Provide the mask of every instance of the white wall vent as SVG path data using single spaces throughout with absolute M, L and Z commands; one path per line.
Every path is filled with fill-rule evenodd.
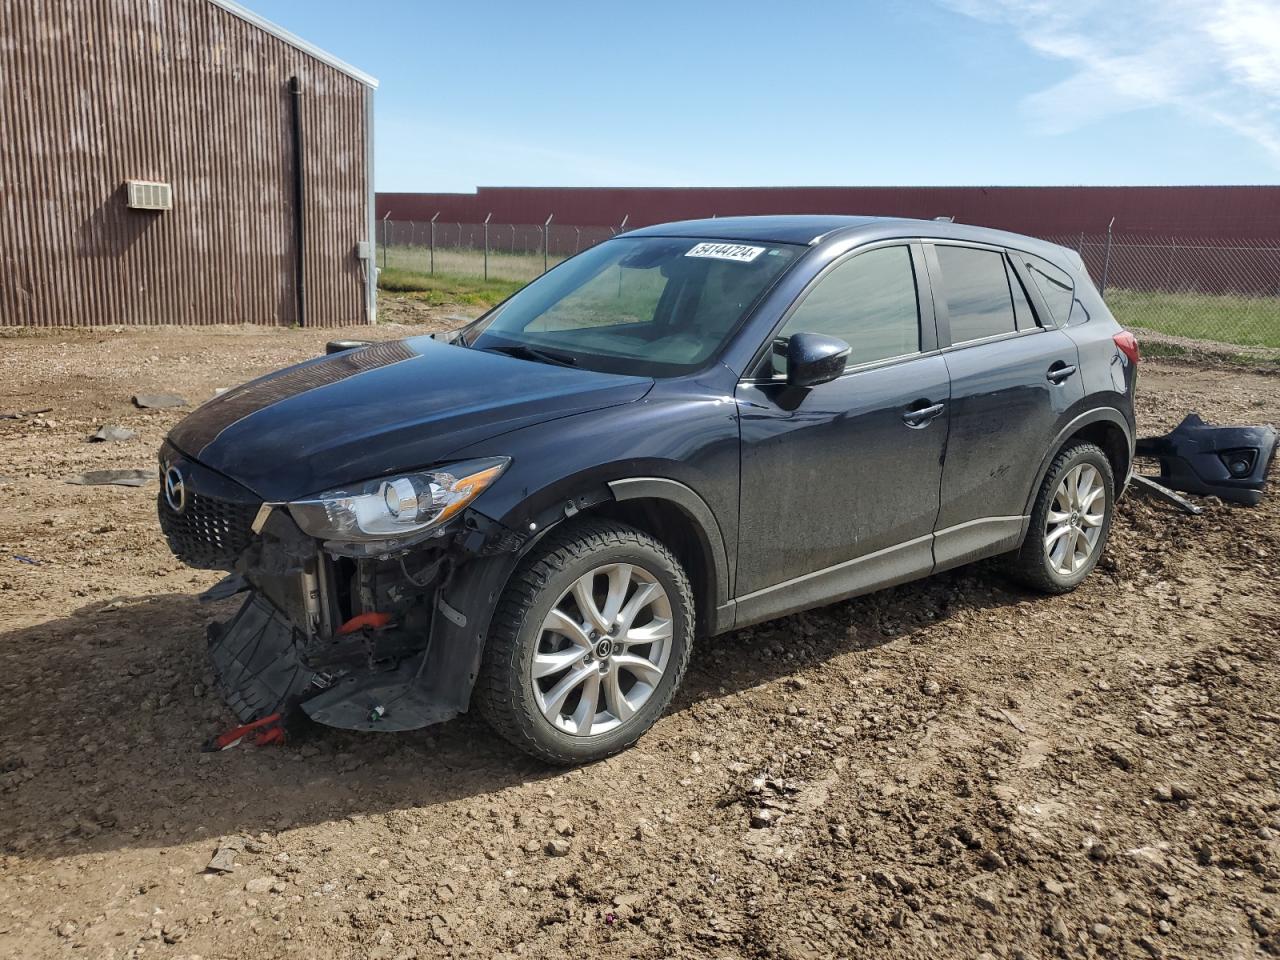
M 149 181 L 127 180 L 127 206 L 132 209 L 159 211 L 172 210 L 172 189 L 170 183 Z

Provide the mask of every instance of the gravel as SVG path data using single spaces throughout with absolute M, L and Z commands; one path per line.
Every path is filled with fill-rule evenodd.
M 1280 952 L 1280 580 L 1280 497 L 1248 510 L 1204 500 L 1199 518 L 1127 497 L 1101 568 L 1076 594 L 1046 599 L 1014 588 L 986 564 L 698 643 L 684 687 L 668 715 L 626 755 L 572 771 L 544 769 L 503 744 L 472 716 L 411 734 L 364 736 L 320 728 L 289 746 L 201 754 L 200 743 L 234 722 L 209 687 L 203 649 L 207 622 L 227 616 L 237 601 L 195 601 L 221 575 L 182 567 L 167 552 L 155 523 L 154 488 L 64 486 L 65 475 L 129 464 L 153 469 L 156 448 L 183 411 L 133 409 L 133 394 L 179 389 L 190 398 L 320 352 L 336 336 L 383 338 L 431 329 L 382 326 L 341 331 L 237 329 L 21 332 L 0 348 L 0 409 L 53 408 L 49 417 L 0 420 L 0 460 L 9 479 L 0 512 L 0 957 L 533 957 L 867 957 L 1246 956 Z M 1164 431 L 1194 408 L 1215 422 L 1280 421 L 1280 377 L 1146 362 L 1140 380 L 1143 425 Z M 124 423 L 139 436 L 102 445 L 83 440 L 102 423 Z M 225 848 L 235 872 L 206 869 Z

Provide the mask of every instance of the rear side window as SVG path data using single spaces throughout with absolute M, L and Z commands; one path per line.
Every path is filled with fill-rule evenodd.
M 1074 298 L 1074 284 L 1069 274 L 1044 259 L 1025 254 L 1025 262 L 1033 281 L 1039 290 L 1056 322 L 1061 325 L 1067 325 Z
M 952 343 L 956 344 L 1014 332 L 1017 328 L 1009 280 L 1003 254 L 994 251 L 938 244 L 935 248 L 942 275 L 942 291 L 948 310 Z
M 850 365 L 860 364 L 919 352 L 919 312 L 914 271 L 908 246 L 890 246 L 861 253 L 835 266 L 811 289 L 789 319 L 780 335 L 784 338 L 799 332 L 820 333 L 845 340 L 851 346 Z M 781 361 L 775 357 L 775 369 Z

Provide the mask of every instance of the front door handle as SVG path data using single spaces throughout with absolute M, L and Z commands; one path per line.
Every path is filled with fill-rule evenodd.
M 1061 384 L 1076 373 L 1077 367 L 1073 365 L 1068 365 L 1060 361 L 1056 361 L 1049 369 L 1047 373 L 1047 379 L 1054 384 Z
M 903 420 L 909 427 L 916 428 L 925 426 L 943 412 L 945 408 L 944 403 L 939 402 L 919 407 L 914 405 L 903 413 Z M 917 404 L 928 404 L 928 401 L 917 401 Z

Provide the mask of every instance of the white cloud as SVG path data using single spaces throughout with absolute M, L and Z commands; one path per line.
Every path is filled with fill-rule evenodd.
M 974 18 L 1011 27 L 1025 44 L 1041 55 L 1073 64 L 1077 71 L 1062 82 L 1027 96 L 1022 105 L 1029 122 L 1045 133 L 1063 133 L 1119 113 L 1156 106 L 1174 107 L 1197 119 L 1219 125 L 1261 146 L 1280 167 L 1280 0 L 1125 0 L 1121 3 L 1078 0 L 1067 3 L 1038 0 L 942 0 L 953 10 Z

